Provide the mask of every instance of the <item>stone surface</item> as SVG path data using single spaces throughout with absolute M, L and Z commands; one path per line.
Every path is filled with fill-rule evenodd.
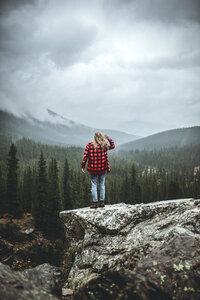
M 54 289 L 61 275 L 60 270 L 56 267 L 52 266 L 48 264 L 43 264 L 31 269 L 26 270 L 22 272 L 18 271 L 12 271 L 11 268 L 7 265 L 0 263 L 0 299 L 8 300 L 21 299 L 19 300 L 25 299 L 27 300 L 32 299 L 36 300 L 43 299 L 47 300 L 50 299 L 58 299 L 57 297 L 50 294 Z
M 200 200 L 188 199 L 176 199 L 146 204 L 128 205 L 123 203 L 112 205 L 107 205 L 103 208 L 93 210 L 86 208 L 60 212 L 60 217 L 65 225 L 66 237 L 70 242 L 70 246 L 75 248 L 75 259 L 72 265 L 65 287 L 73 289 L 79 297 L 84 295 L 88 297 L 83 299 L 93 299 L 89 292 L 95 292 L 91 285 L 99 283 L 103 285 L 101 292 L 103 291 L 105 286 L 114 294 L 115 290 L 121 290 L 120 284 L 123 277 L 127 279 L 123 281 L 132 283 L 128 285 L 127 292 L 134 292 L 138 298 L 129 298 L 123 295 L 124 298 L 118 299 L 148 299 L 151 289 L 153 294 L 159 293 L 163 294 L 163 299 L 168 299 L 168 297 L 176 297 L 173 299 L 192 299 L 192 295 L 200 297 L 200 292 L 198 288 L 200 283 Z M 114 285 L 116 280 L 118 280 L 119 287 L 111 289 L 108 278 L 112 274 L 116 279 L 112 281 Z M 143 295 L 142 292 L 137 296 L 138 286 L 143 289 Z M 175 289 L 177 294 L 172 294 Z M 101 299 L 95 295 L 95 299 Z M 78 291 L 82 291 L 82 295 Z M 183 296 L 187 298 L 179 298 Z
M 64 296 L 66 296 L 71 295 L 69 296 L 73 295 L 73 290 L 67 288 L 63 288 L 62 291 L 62 295 Z
M 182 233 L 171 238 L 169 242 L 164 242 L 162 246 L 155 248 L 152 252 L 141 259 L 133 270 L 128 270 L 122 269 L 118 271 L 112 270 L 105 272 L 97 278 L 92 280 L 87 284 L 78 290 L 74 296 L 74 300 L 83 299 L 107 299 L 112 300 L 119 299 L 123 300 L 127 299 L 138 300 L 149 299 L 147 300 L 164 299 L 196 300 L 200 298 L 200 257 L 199 240 L 192 236 L 186 233 Z
M 34 228 L 29 228 L 31 229 L 27 229 L 23 232 L 26 234 L 31 234 L 34 230 Z

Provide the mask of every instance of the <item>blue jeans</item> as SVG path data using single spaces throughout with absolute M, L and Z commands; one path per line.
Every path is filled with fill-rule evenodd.
M 97 202 L 98 201 L 97 190 L 97 175 L 99 179 L 100 193 L 100 201 L 105 201 L 105 173 L 103 174 L 91 174 L 90 172 L 91 180 L 91 190 L 92 194 L 93 202 Z

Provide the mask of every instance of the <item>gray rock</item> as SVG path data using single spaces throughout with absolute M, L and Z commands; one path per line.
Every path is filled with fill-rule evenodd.
M 62 295 L 65 296 L 72 296 L 73 294 L 73 290 L 65 288 L 63 288 L 62 291 Z
M 28 235 L 32 233 L 34 230 L 34 228 L 30 228 L 28 229 L 27 229 L 23 232 Z
M 185 248 L 188 241 L 193 241 L 196 249 L 193 253 L 189 263 L 188 256 L 191 252 L 190 248 L 186 249 L 187 255 L 181 257 L 181 242 L 176 245 L 176 255 L 173 256 L 173 265 L 179 266 L 185 264 L 195 265 L 199 258 L 197 249 L 200 244 L 200 213 L 199 200 L 191 199 L 183 199 L 169 200 L 145 204 L 128 205 L 123 203 L 112 205 L 107 205 L 103 208 L 99 208 L 95 210 L 88 208 L 84 208 L 68 211 L 64 211 L 60 212 L 60 217 L 63 222 L 65 227 L 66 237 L 70 242 L 70 246 L 75 248 L 75 259 L 69 274 L 65 287 L 75 290 L 85 285 L 91 280 L 97 280 L 107 271 L 111 270 L 116 272 L 125 269 L 133 271 L 139 268 L 139 262 L 145 265 L 143 259 L 149 256 L 152 263 L 154 250 L 162 254 L 162 249 L 176 237 L 179 237 Z M 185 269 L 186 275 L 189 270 Z M 148 276 L 152 276 L 149 271 Z M 140 273 L 143 273 L 140 267 Z M 155 265 L 156 272 L 158 271 Z
M 6 300 L 19 299 L 19 300 L 26 299 L 26 300 L 33 299 L 41 300 L 54 299 L 58 299 L 57 297 L 50 294 L 53 290 L 55 288 L 56 284 L 60 277 L 60 272 L 58 268 L 50 265 L 46 263 L 38 266 L 32 269 L 28 269 L 24 271 L 12 271 L 10 267 L 0 262 L 0 299 Z
M 81 288 L 77 290 L 74 296 L 74 300 L 85 299 L 89 300 L 94 299 L 103 300 L 107 299 L 112 300 L 131 300 L 161 300 L 159 299 L 166 300 L 176 299 L 183 300 L 195 300 L 200 299 L 200 287 L 199 283 L 200 279 L 200 257 L 199 240 L 193 236 L 186 233 L 182 233 L 179 235 L 174 235 L 169 241 L 165 241 L 160 247 L 156 248 L 149 254 L 143 257 L 132 271 L 122 269 L 118 271 L 112 270 L 105 272 L 97 278 L 92 280 L 87 284 Z

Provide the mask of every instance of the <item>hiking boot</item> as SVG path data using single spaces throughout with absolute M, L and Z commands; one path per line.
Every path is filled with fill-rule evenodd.
M 97 207 L 97 202 L 93 202 L 93 204 L 89 207 L 92 208 L 97 208 L 98 206 Z
M 104 206 L 104 201 L 100 201 L 102 200 L 98 201 L 98 207 L 104 207 L 105 205 Z

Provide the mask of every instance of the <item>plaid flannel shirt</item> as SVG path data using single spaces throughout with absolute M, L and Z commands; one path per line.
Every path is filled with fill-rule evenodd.
M 91 172 L 91 174 L 104 174 L 107 169 L 107 173 L 111 172 L 110 171 L 110 168 L 108 159 L 107 150 L 110 150 L 115 148 L 114 141 L 110 138 L 108 138 L 110 145 L 108 145 L 108 149 L 102 149 L 100 145 L 99 144 L 96 150 L 94 147 L 93 142 L 91 142 L 87 143 L 84 154 L 83 160 L 81 164 L 82 167 L 84 168 L 87 161 L 88 159 L 88 164 L 87 171 Z

